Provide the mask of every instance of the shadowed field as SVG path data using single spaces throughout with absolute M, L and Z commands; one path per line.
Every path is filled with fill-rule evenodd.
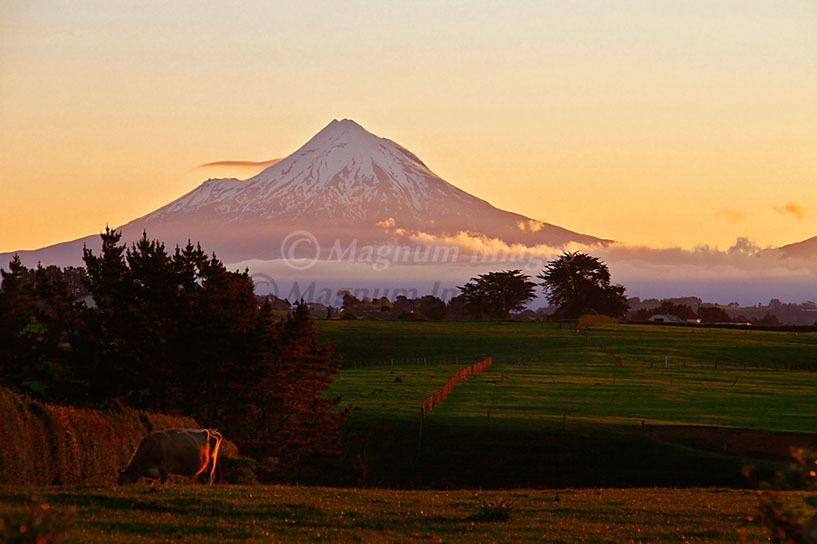
M 0 488 L 0 512 L 19 520 L 34 504 L 47 504 L 53 516 L 71 515 L 75 518 L 64 535 L 77 542 L 99 543 L 200 542 L 483 542 L 621 542 L 633 540 L 658 543 L 683 541 L 740 542 L 741 535 L 755 539 L 764 533 L 746 518 L 754 512 L 755 498 L 751 492 L 722 490 L 611 489 L 480 491 L 409 491 L 271 486 L 267 487 L 170 485 L 162 489 L 137 485 L 124 488 L 104 487 Z

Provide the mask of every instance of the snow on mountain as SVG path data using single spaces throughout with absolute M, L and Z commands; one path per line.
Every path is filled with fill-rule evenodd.
M 294 153 L 250 179 L 212 179 L 176 201 L 144 217 L 148 221 L 205 210 L 223 217 L 229 222 L 254 220 L 258 218 L 294 221 L 302 219 L 369 225 L 396 216 L 404 216 L 411 221 L 435 219 L 440 207 L 437 203 L 442 200 L 455 205 L 485 203 L 439 178 L 418 157 L 393 141 L 373 135 L 351 119 L 332 122 Z

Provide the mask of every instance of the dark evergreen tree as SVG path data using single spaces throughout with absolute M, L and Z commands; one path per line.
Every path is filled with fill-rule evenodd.
M 448 306 L 438 297 L 430 295 L 427 295 L 420 298 L 419 303 L 419 312 L 425 317 L 430 320 L 437 321 L 441 321 L 446 319 L 449 313 Z
M 462 301 L 473 316 L 478 317 L 484 316 L 493 319 L 506 319 L 510 312 L 523 309 L 527 303 L 535 297 L 534 291 L 536 286 L 529 276 L 517 269 L 483 274 L 471 279 L 466 285 L 457 287 L 461 292 Z
M 30 285 L 26 284 L 25 278 L 28 270 L 23 266 L 19 256 L 15 255 L 9 264 L 9 270 L 1 269 L 2 281 L 0 285 L 0 383 L 18 385 L 24 382 L 26 368 L 30 365 L 32 355 L 28 336 L 34 333 L 31 328 L 34 323 L 34 295 Z
M 543 272 L 538 275 L 542 282 L 549 303 L 557 307 L 555 316 L 572 319 L 584 314 L 593 313 L 617 317 L 623 316 L 629 308 L 623 285 L 610 285 L 611 277 L 607 265 L 595 257 L 579 252 L 565 252 L 558 258 L 548 263 Z
M 0 383 L 17 391 L 32 395 L 44 401 L 57 402 L 66 402 L 85 397 L 84 382 L 76 370 L 77 362 L 81 357 L 76 348 L 81 342 L 77 340 L 84 332 L 81 309 L 60 269 L 53 266 L 46 268 L 39 266 L 32 271 L 22 265 L 19 258 L 15 257 L 9 265 L 9 271 L 2 270 L 3 281 L 0 287 Z

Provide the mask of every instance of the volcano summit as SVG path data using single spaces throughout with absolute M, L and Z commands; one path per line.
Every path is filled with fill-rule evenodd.
M 409 243 L 418 237 L 425 240 L 463 235 L 500 241 L 509 245 L 561 247 L 572 242 L 588 245 L 608 245 L 611 241 L 579 233 L 497 208 L 447 182 L 435 174 L 415 155 L 393 141 L 373 135 L 352 120 L 334 120 L 294 153 L 249 179 L 210 179 L 179 199 L 121 227 L 124 240 L 135 240 L 145 230 L 150 237 L 163 240 L 169 246 L 192 239 L 228 262 L 279 258 L 281 242 L 291 231 L 302 230 L 312 233 L 324 248 L 336 240 L 371 244 L 391 242 Z M 19 252 L 26 263 L 77 264 L 83 243 L 95 249 L 99 246 L 98 235 L 30 252 Z

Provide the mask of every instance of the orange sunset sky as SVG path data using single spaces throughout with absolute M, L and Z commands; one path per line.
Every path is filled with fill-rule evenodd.
M 264 161 L 288 155 L 334 118 L 352 118 L 370 131 L 407 146 L 448 182 L 501 207 L 574 230 L 633 244 L 691 247 L 703 243 L 726 248 L 742 235 L 765 248 L 817 236 L 817 3 L 813 0 L 655 1 L 534 1 L 158 2 L 3 0 L 0 4 L 0 252 L 41 247 L 118 226 L 174 200 L 209 177 L 247 177 L 256 172 L 251 167 L 198 165 L 223 160 Z

